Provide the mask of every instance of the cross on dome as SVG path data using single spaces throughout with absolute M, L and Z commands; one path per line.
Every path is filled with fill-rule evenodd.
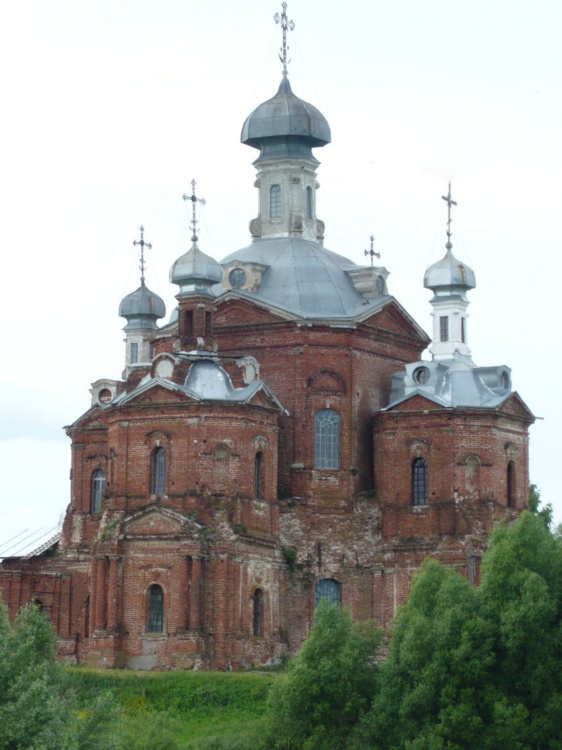
M 144 283 L 145 277 L 145 269 L 144 248 L 152 249 L 152 245 L 144 240 L 144 228 L 142 225 L 140 228 L 140 241 L 134 240 L 133 243 L 134 246 L 140 246 L 140 260 L 139 267 L 141 271 L 141 282 Z
M 364 250 L 364 254 L 365 256 L 369 255 L 370 259 L 371 267 L 373 267 L 373 258 L 376 257 L 380 259 L 380 252 L 378 252 L 374 251 L 374 237 L 372 234 L 370 237 L 370 249 L 368 250 Z
M 196 182 L 193 178 L 191 182 L 192 190 L 192 195 L 183 194 L 183 200 L 190 200 L 192 203 L 192 220 L 190 224 L 193 234 L 192 239 L 194 242 L 197 241 L 197 231 L 196 208 L 196 203 L 198 202 L 202 205 L 206 205 L 206 199 L 202 198 L 198 198 L 195 193 Z
M 452 234 L 451 229 L 451 205 L 457 206 L 457 201 L 452 200 L 451 193 L 451 182 L 448 185 L 448 193 L 446 196 L 442 196 L 442 199 L 446 201 L 448 205 L 447 234 L 447 239 L 446 248 L 449 252 L 452 248 L 451 238 Z
M 282 29 L 283 37 L 282 47 L 280 49 L 281 53 L 279 57 L 283 65 L 283 75 L 287 76 L 287 65 L 290 60 L 287 60 L 287 52 L 289 48 L 287 44 L 287 30 L 294 31 L 295 25 L 293 21 L 288 19 L 286 12 L 287 2 L 282 2 L 282 14 L 276 13 L 274 17 L 276 24 L 280 24 Z

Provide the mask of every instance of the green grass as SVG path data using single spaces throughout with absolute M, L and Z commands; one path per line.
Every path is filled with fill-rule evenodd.
M 264 732 L 264 721 L 269 690 L 277 676 L 273 674 L 249 673 L 173 672 L 162 673 L 121 671 L 96 671 L 73 668 L 69 670 L 71 682 L 84 706 L 100 693 L 109 691 L 122 710 L 120 722 L 122 730 L 130 733 L 131 739 L 127 743 L 131 750 L 170 747 L 187 750 L 259 750 Z M 166 746 L 163 734 L 169 735 Z M 152 731 L 155 740 L 149 739 Z

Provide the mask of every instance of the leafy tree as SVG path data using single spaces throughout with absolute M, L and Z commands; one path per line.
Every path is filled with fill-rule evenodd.
M 552 528 L 553 516 L 553 509 L 551 504 L 547 504 L 542 508 L 541 494 L 536 484 L 531 483 L 529 489 L 529 507 L 532 513 L 543 519 L 544 522 L 548 529 Z
M 60 667 L 54 663 L 55 637 L 49 622 L 34 604 L 22 609 L 13 623 L 10 622 L 7 608 L 0 600 L 0 750 L 58 750 L 65 746 L 67 735 L 68 701 L 64 691 L 64 678 Z
M 356 747 L 395 750 L 452 750 L 477 747 L 482 750 L 560 750 L 562 746 L 562 540 L 549 532 L 543 518 L 526 512 L 514 524 L 501 526 L 494 532 L 483 562 L 482 585 L 476 589 L 460 576 L 434 561 L 427 561 L 415 580 L 409 600 L 396 617 L 389 657 L 381 667 L 380 688 L 368 717 L 358 726 Z
M 270 747 L 283 749 L 340 750 L 346 748 L 350 732 L 367 709 L 376 690 L 378 668 L 375 658 L 382 636 L 371 623 L 353 623 L 347 611 L 334 604 L 322 602 L 316 611 L 313 628 L 301 651 L 291 663 L 287 675 L 274 686 L 270 698 Z

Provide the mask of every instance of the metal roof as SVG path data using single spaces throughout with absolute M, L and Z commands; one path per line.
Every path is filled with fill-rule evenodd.
M 122 299 L 119 308 L 119 316 L 124 317 L 143 315 L 144 316 L 152 316 L 155 318 L 161 318 L 165 316 L 165 305 L 162 299 L 157 295 L 147 288 L 143 280 L 139 288 Z
M 41 527 L 37 529 L 26 529 L 19 533 L 11 537 L 0 542 L 0 559 L 15 558 L 28 558 L 38 556 L 56 544 L 60 539 L 61 535 L 60 528 L 60 523 L 52 527 Z
M 393 375 L 391 393 L 389 403 L 382 411 L 388 410 L 416 395 L 420 395 L 444 407 L 469 407 L 495 409 L 500 405 L 512 394 L 511 383 L 511 369 L 505 366 L 477 368 L 468 357 L 458 356 L 449 360 L 435 361 L 420 361 L 406 365 L 404 370 Z
M 249 296 L 291 312 L 299 317 L 316 319 L 333 318 L 354 318 L 370 307 L 376 311 L 383 301 L 388 301 L 388 295 L 370 300 L 358 292 L 347 272 L 361 267 L 348 259 L 325 248 L 317 242 L 298 238 L 281 237 L 258 239 L 249 246 L 229 255 L 220 262 L 224 266 L 235 260 L 242 262 L 258 263 L 267 267 L 263 274 L 260 287 Z M 218 285 L 214 290 L 217 295 L 225 291 Z
M 424 276 L 424 287 L 434 290 L 444 288 L 458 287 L 463 290 L 475 288 L 476 284 L 475 275 L 472 269 L 457 259 L 452 253 L 449 248 L 444 257 L 439 261 L 428 268 Z

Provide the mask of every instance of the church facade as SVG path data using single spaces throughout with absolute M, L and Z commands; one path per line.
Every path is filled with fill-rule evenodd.
M 118 313 L 126 320 L 126 366 L 121 380 L 101 379 L 92 384 L 90 409 L 66 429 L 72 441 L 71 497 L 61 533 L 28 556 L 5 558 L 0 566 L 1 594 L 13 613 L 30 600 L 38 602 L 50 616 L 58 634 L 60 657 L 70 663 L 145 669 L 234 669 L 269 663 L 296 652 L 307 635 L 316 605 L 325 597 L 350 608 L 353 617 L 388 627 L 398 605 L 405 602 L 413 575 L 427 556 L 435 557 L 478 584 L 480 560 L 495 522 L 513 519 L 528 503 L 528 429 L 534 418 L 512 386 L 508 366 L 476 367 L 467 344 L 467 294 L 476 284 L 473 271 L 453 255 L 450 231 L 443 259 L 426 270 L 424 286 L 432 291 L 432 340 L 388 291 L 385 267 L 359 266 L 324 247 L 324 225 L 317 215 L 317 150 L 331 142 L 328 122 L 316 108 L 293 94 L 285 66 L 278 93 L 251 113 L 242 127 L 242 142 L 257 150 L 258 216 L 250 222 L 251 244 L 217 262 L 199 248 L 195 212 L 198 200 L 193 185 L 193 244 L 172 266 L 169 279 L 177 288 L 177 309 L 166 324 L 164 302 L 146 286 L 143 269 L 140 287 L 122 300 Z M 429 344 L 431 359 L 421 359 Z

